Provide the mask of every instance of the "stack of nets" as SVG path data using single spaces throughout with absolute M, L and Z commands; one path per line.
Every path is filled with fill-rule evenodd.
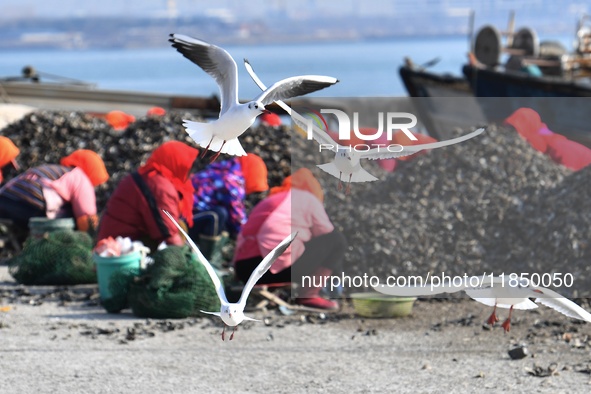
M 25 242 L 21 252 L 8 261 L 10 273 L 18 283 L 28 285 L 70 285 L 92 283 L 97 282 L 92 255 L 93 240 L 87 233 L 70 230 L 59 230 L 52 232 L 46 233 L 41 237 L 30 236 Z
M 156 318 L 160 319 L 171 318 L 183 318 L 198 315 L 200 310 L 209 311 L 217 311 L 221 308 L 215 288 L 205 268 L 191 252 L 188 246 L 170 246 L 152 255 L 154 262 L 148 266 L 141 276 L 136 278 L 130 286 L 127 298 L 134 314 L 140 317 Z

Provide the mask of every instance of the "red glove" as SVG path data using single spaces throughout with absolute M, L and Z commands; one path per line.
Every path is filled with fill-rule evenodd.
M 99 220 L 97 215 L 85 215 L 76 219 L 76 225 L 78 230 L 81 231 L 88 232 L 89 230 L 93 230 L 97 229 Z

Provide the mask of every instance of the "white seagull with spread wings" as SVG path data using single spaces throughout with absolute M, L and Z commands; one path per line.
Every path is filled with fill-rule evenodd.
M 591 314 L 581 307 L 553 290 L 538 286 L 533 286 L 527 279 L 511 279 L 508 275 L 503 278 L 489 276 L 465 277 L 459 285 L 448 283 L 441 285 L 408 287 L 388 286 L 384 284 L 372 287 L 377 291 L 384 294 L 396 296 L 423 296 L 464 291 L 473 299 L 485 305 L 493 307 L 493 311 L 487 321 L 488 324 L 493 325 L 499 320 L 496 314 L 496 307 L 509 309 L 509 317 L 501 324 L 506 333 L 510 330 L 510 322 L 513 309 L 524 310 L 537 308 L 536 303 L 540 303 L 557 311 L 569 317 L 585 321 L 591 323 Z M 530 298 L 536 298 L 532 302 Z
M 244 310 L 248 296 L 257 282 L 268 270 L 276 260 L 280 256 L 286 251 L 298 233 L 293 233 L 276 246 L 261 262 L 252 273 L 244 287 L 240 298 L 237 303 L 232 303 L 228 302 L 225 294 L 224 288 L 214 269 L 192 240 L 167 211 L 163 211 L 176 226 L 183 235 L 190 246 L 196 254 L 199 260 L 206 269 L 215 287 L 221 305 L 220 312 L 201 311 L 201 312 L 214 315 L 219 316 L 225 324 L 222 333 L 222 340 L 225 340 L 225 330 L 226 326 L 234 327 L 232 333 L 229 339 L 232 340 L 238 324 L 245 320 L 259 321 L 244 315 Z
M 358 151 L 348 146 L 344 146 L 340 145 L 329 136 L 329 134 L 319 128 L 313 128 L 313 138 L 322 146 L 329 147 L 329 149 L 335 153 L 334 161 L 316 166 L 339 180 L 339 190 L 344 179 L 347 183 L 347 192 L 348 194 L 351 182 L 367 182 L 379 180 L 361 167 L 361 159 L 368 159 L 372 160 L 396 158 L 410 155 L 423 150 L 434 149 L 459 143 L 472 138 L 482 133 L 485 130 L 482 128 L 460 137 L 444 141 L 425 144 L 407 146 L 397 145 L 391 145 L 387 147 L 379 147 L 366 150 Z
M 274 84 L 248 103 L 240 104 L 238 100 L 238 75 L 236 63 L 229 53 L 221 48 L 198 39 L 179 34 L 171 34 L 169 40 L 177 51 L 197 65 L 214 78 L 219 87 L 221 95 L 221 107 L 218 119 L 208 123 L 185 120 L 183 124 L 191 138 L 199 145 L 205 148 L 204 154 L 208 149 L 217 152 L 212 161 L 221 153 L 242 156 L 247 155 L 238 139 L 254 122 L 257 116 L 266 111 L 265 106 L 275 101 L 303 95 L 317 91 L 337 83 L 337 79 L 331 77 L 311 75 L 297 76 L 284 79 Z
M 425 144 L 407 146 L 397 145 L 386 147 L 379 147 L 362 151 L 358 151 L 348 146 L 339 145 L 330 137 L 328 133 L 315 125 L 280 100 L 276 100 L 277 104 L 289 114 L 298 127 L 306 130 L 311 127 L 313 132 L 313 137 L 320 145 L 336 153 L 333 162 L 317 165 L 321 169 L 339 180 L 338 188 L 341 189 L 343 180 L 348 182 L 346 193 L 350 192 L 350 182 L 367 182 L 379 180 L 361 167 L 361 159 L 368 159 L 372 160 L 396 158 L 410 155 L 423 150 L 433 149 L 451 145 L 468 140 L 482 133 L 484 129 L 482 128 L 463 136 L 449 140 Z M 256 74 L 248 61 L 244 59 L 246 70 L 261 90 L 265 90 L 266 86 Z

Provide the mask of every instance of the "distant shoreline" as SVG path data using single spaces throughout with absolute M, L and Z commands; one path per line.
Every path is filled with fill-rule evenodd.
M 385 42 L 399 40 L 421 40 L 428 39 L 436 41 L 443 41 L 453 39 L 464 38 L 468 41 L 466 34 L 458 33 L 451 33 L 447 34 L 401 34 L 384 36 L 346 37 L 298 37 L 294 38 L 260 37 L 255 37 L 247 39 L 234 39 L 221 37 L 215 41 L 218 45 L 237 46 L 285 45 L 312 44 L 334 44 Z M 99 50 L 103 49 L 107 50 L 134 49 L 157 49 L 170 47 L 167 42 L 161 45 L 128 46 L 114 45 L 110 46 L 106 45 L 94 46 L 74 46 L 67 42 L 39 43 L 34 44 L 25 42 L 13 42 L 7 45 L 0 40 L 0 51 L 19 51 L 42 50 L 61 50 L 65 51 L 86 50 Z

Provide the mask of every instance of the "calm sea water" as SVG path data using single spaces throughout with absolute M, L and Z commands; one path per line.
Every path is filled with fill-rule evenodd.
M 327 97 L 368 96 L 399 96 L 407 94 L 398 75 L 398 68 L 403 62 L 404 57 L 409 56 L 417 65 L 438 57 L 442 60 L 430 70 L 459 74 L 468 52 L 468 41 L 466 37 L 446 37 L 442 38 L 407 38 L 373 41 L 338 43 L 314 43 L 279 45 L 264 45 L 224 46 L 237 62 L 239 67 L 239 97 L 247 99 L 254 97 L 259 91 L 255 84 L 251 81 L 242 64 L 242 58 L 248 58 L 258 75 L 267 85 L 286 77 L 304 74 L 317 74 L 333 76 L 339 79 L 340 83 L 314 95 Z M 25 65 L 31 65 L 40 71 L 94 83 L 103 89 L 126 90 L 206 96 L 219 93 L 214 80 L 171 47 L 154 49 L 74 50 L 20 50 L 0 51 L 0 76 L 18 76 Z M 564 45 L 570 45 L 569 37 L 560 37 Z

